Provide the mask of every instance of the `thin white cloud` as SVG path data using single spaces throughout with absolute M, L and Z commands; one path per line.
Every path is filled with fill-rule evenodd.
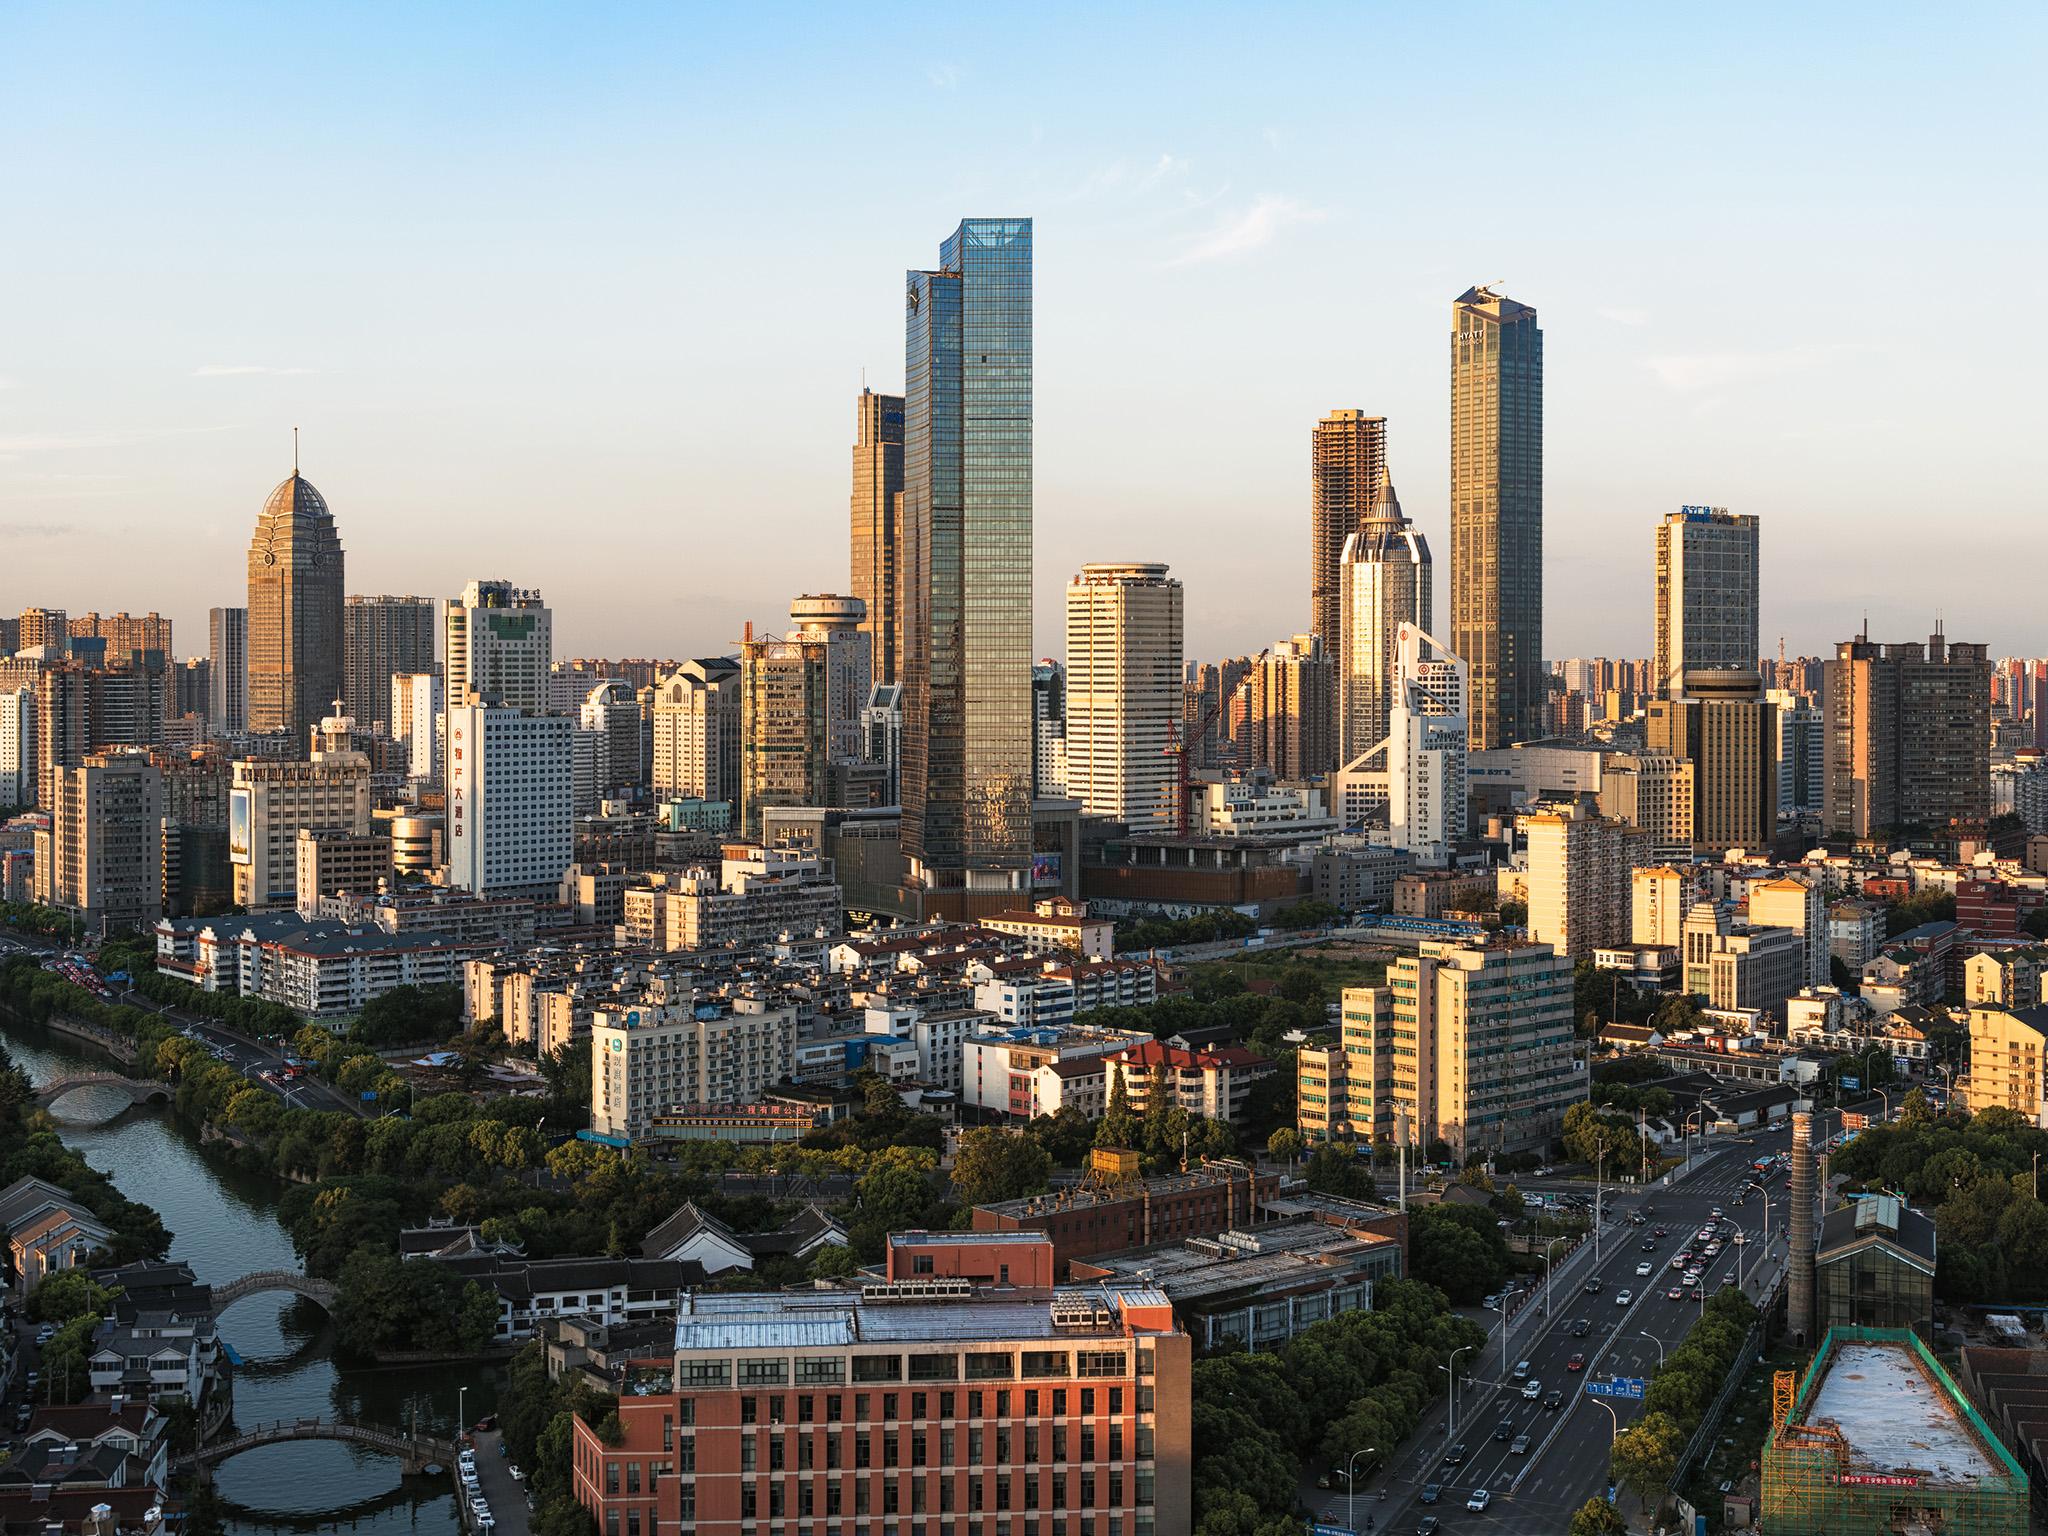
M 207 378 L 245 376 L 290 376 L 310 374 L 316 370 L 300 367 L 281 367 L 251 364 L 210 364 L 200 366 L 194 370 L 192 377 Z
M 1321 222 L 1327 214 L 1290 197 L 1269 194 L 1258 197 L 1248 208 L 1226 217 L 1167 265 L 1186 266 L 1234 258 L 1270 245 L 1284 230 L 1301 225 Z
M 1604 307 L 1595 311 L 1599 316 L 1613 323 L 1630 327 L 1642 327 L 1648 324 L 1651 317 L 1647 310 L 1631 307 Z
M 927 68 L 927 80 L 936 89 L 951 91 L 957 88 L 961 78 L 961 71 L 959 65 L 949 62 L 941 62 Z
M 1840 359 L 1845 351 L 1865 349 L 1818 345 L 1803 345 L 1780 349 L 1664 355 L 1645 358 L 1645 365 L 1664 386 L 1680 394 L 1720 389 L 1800 373 Z

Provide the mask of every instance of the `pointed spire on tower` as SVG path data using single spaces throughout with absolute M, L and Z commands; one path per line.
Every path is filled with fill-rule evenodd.
M 295 478 L 299 475 L 299 428 L 295 425 L 292 430 L 293 434 L 293 474 Z

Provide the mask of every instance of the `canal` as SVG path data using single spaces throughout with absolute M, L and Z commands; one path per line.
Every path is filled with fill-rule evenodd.
M 153 1207 L 173 1234 L 170 1257 L 188 1262 L 202 1282 L 220 1284 L 252 1271 L 301 1267 L 289 1237 L 275 1216 L 278 1182 L 233 1170 L 203 1154 L 196 1136 L 162 1110 L 126 1110 L 109 1123 L 100 1120 L 121 1097 L 99 1098 L 100 1090 L 80 1089 L 54 1110 L 64 1141 L 113 1179 L 124 1194 Z M 447 1433 L 457 1423 L 458 1393 L 467 1388 L 461 1411 L 472 1421 L 493 1409 L 494 1381 L 483 1366 L 338 1368 L 332 1358 L 333 1331 L 321 1307 L 289 1295 L 256 1294 L 235 1303 L 219 1319 L 221 1334 L 244 1362 L 234 1376 L 234 1416 L 242 1426 L 313 1415 L 403 1425 L 417 1412 L 422 1423 Z M 337 1442 L 297 1442 L 254 1449 L 217 1466 L 215 1480 L 237 1533 L 343 1530 L 365 1533 L 455 1532 L 460 1528 L 448 1478 L 404 1478 L 396 1460 Z M 0 1033 L 15 1061 L 39 1083 L 76 1070 L 106 1070 L 106 1060 L 45 1031 L 8 1023 Z

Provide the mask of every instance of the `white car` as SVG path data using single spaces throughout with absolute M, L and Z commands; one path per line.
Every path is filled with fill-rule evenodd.
M 1542 1389 L 1540 1380 L 1532 1377 L 1526 1381 L 1521 1392 L 1524 1399 L 1533 1400 L 1541 1396 Z
M 1653 1272 L 1653 1265 L 1647 1261 L 1637 1263 L 1635 1272 L 1638 1277 L 1649 1277 Z
M 1624 1289 L 1616 1293 L 1615 1304 L 1619 1307 L 1627 1307 L 1633 1302 L 1632 1290 Z
M 1474 1490 L 1466 1502 L 1466 1508 L 1470 1511 L 1484 1511 L 1490 1503 L 1490 1491 L 1482 1487 Z

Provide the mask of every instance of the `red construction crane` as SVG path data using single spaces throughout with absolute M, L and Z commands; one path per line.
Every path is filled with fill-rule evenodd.
M 1176 720 L 1169 724 L 1169 741 L 1163 753 L 1175 757 L 1175 797 L 1172 811 L 1175 835 L 1181 838 L 1188 837 L 1191 811 L 1189 742 L 1183 738 L 1180 721 Z M 1220 713 L 1220 706 L 1211 705 L 1191 732 L 1192 740 L 1199 742 Z

